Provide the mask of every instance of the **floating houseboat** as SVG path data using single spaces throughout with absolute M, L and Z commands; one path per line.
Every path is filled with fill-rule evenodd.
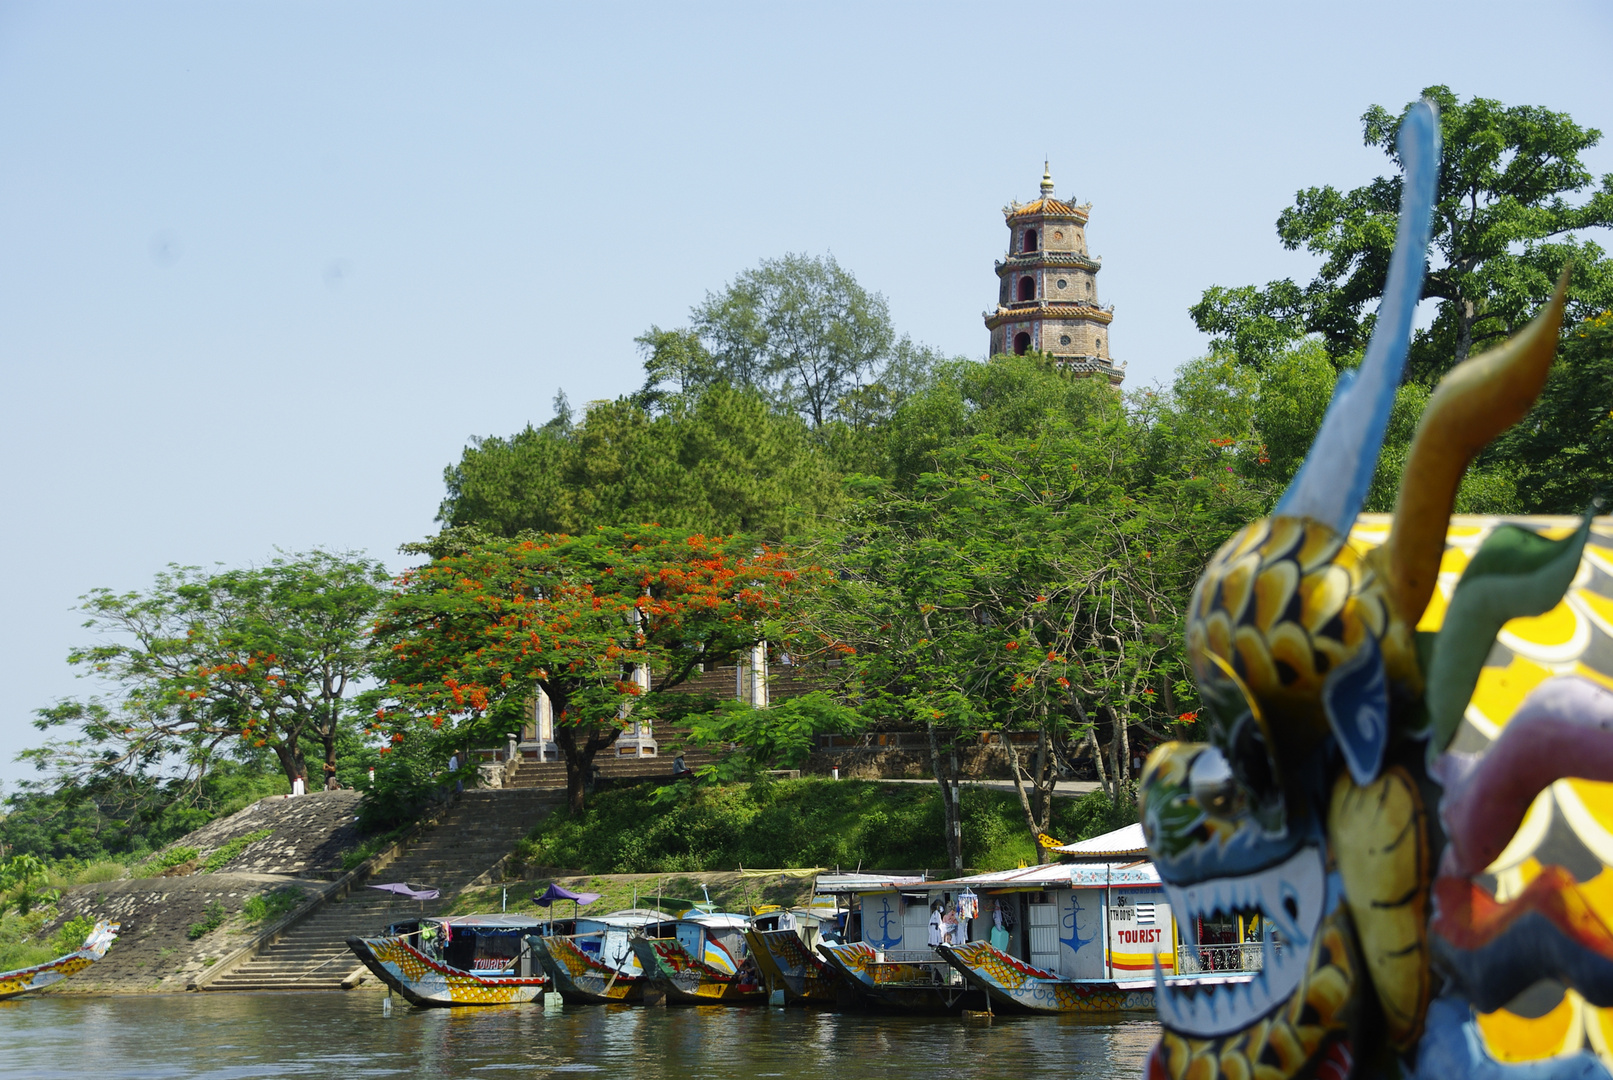
M 851 884 L 820 877 L 819 891 L 846 891 L 854 916 L 847 920 L 846 944 L 822 946 L 819 951 L 870 1000 L 885 1007 L 927 1010 L 966 1007 L 1043 1012 L 1150 1010 L 1154 1007 L 1155 970 L 1173 983 L 1246 982 L 1260 965 L 1262 928 L 1238 923 L 1177 927 L 1159 877 L 1148 858 L 1140 824 L 1088 840 L 1050 849 L 1062 862 L 948 880 L 871 881 Z M 978 994 L 973 1005 L 960 994 L 960 985 Z M 944 967 L 950 979 L 941 979 L 936 968 Z
M 766 990 L 755 961 L 750 957 L 745 935 L 750 922 L 745 916 L 727 913 L 691 911 L 683 917 L 643 926 L 632 940 L 632 948 L 646 977 L 645 1002 L 652 1003 L 708 1005 L 715 1004 L 759 1004 L 765 1002 Z
M 548 924 L 525 915 L 471 915 L 423 919 L 393 924 L 382 937 L 346 939 L 350 949 L 381 982 L 418 1007 L 443 1007 L 525 1003 L 540 999 L 548 983 L 526 942 L 529 936 L 547 930 Z
M 0 1001 L 42 989 L 80 972 L 104 956 L 117 936 L 119 924 L 100 920 L 96 924 L 80 949 L 42 964 L 0 973 Z
M 942 1013 L 985 1008 L 984 994 L 965 983 L 928 942 L 931 907 L 930 883 L 922 877 L 869 874 L 819 875 L 816 892 L 846 901 L 841 933 L 818 944 L 817 952 L 844 983 L 849 1005 L 899 1012 Z
M 746 936 L 751 955 L 755 960 L 768 987 L 770 1000 L 786 1004 L 836 1004 L 849 992 L 843 980 L 815 951 L 822 938 L 820 929 L 824 913 L 816 908 L 763 911 L 752 917 Z
M 643 969 L 632 948 L 630 938 L 634 931 L 664 921 L 666 916 L 659 911 L 627 910 L 596 917 L 576 917 L 571 934 L 530 936 L 527 943 L 566 1004 L 610 1004 L 637 1003 L 642 999 L 645 982 Z

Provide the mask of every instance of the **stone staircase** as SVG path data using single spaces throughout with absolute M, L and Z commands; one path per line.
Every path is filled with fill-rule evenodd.
M 563 794 L 541 789 L 515 790 L 466 791 L 440 822 L 424 831 L 405 852 L 375 873 L 371 883 L 406 881 L 440 889 L 442 899 L 420 903 L 360 885 L 346 896 L 326 903 L 282 933 L 275 942 L 231 971 L 215 977 L 203 987 L 206 991 L 337 990 L 359 962 L 345 944 L 347 936 L 379 934 L 389 923 L 439 912 L 456 893 L 493 868 L 549 811 L 563 804 Z

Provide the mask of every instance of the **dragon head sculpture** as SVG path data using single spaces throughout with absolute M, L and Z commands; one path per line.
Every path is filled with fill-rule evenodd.
M 1405 175 L 1395 250 L 1372 339 L 1355 378 L 1342 379 L 1309 455 L 1272 516 L 1245 527 L 1218 551 L 1196 585 L 1187 616 L 1186 643 L 1209 741 L 1160 745 L 1145 765 L 1138 801 L 1146 838 L 1180 926 L 1237 915 L 1262 928 L 1259 971 L 1235 976 L 1160 977 L 1156 999 L 1164 1033 L 1148 1064 L 1149 1080 L 1379 1076 L 1608 1077 L 1607 1067 L 1587 1051 L 1521 1064 L 1501 1060 L 1477 1033 L 1476 1014 L 1497 1009 L 1542 980 L 1554 980 L 1596 1006 L 1613 1005 L 1613 937 L 1569 873 L 1547 866 L 1517 895 L 1498 901 L 1484 873 L 1512 839 L 1536 795 L 1563 776 L 1613 781 L 1613 690 L 1572 674 L 1550 679 L 1526 697 L 1483 753 L 1462 752 L 1452 743 L 1491 647 L 1508 619 L 1540 615 L 1559 603 L 1578 570 L 1591 519 L 1554 537 L 1512 525 L 1493 530 L 1442 607 L 1439 633 L 1418 630 L 1437 586 L 1456 489 L 1473 455 L 1524 415 L 1539 394 L 1555 352 L 1568 274 L 1545 311 L 1511 342 L 1454 368 L 1431 398 L 1408 457 L 1388 542 L 1370 547 L 1350 538 L 1374 473 L 1419 299 L 1439 160 L 1439 119 L 1432 103 L 1409 109 L 1398 138 Z

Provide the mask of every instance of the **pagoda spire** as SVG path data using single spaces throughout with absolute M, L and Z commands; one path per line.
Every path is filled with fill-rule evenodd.
M 1049 161 L 1044 159 L 1044 173 L 1041 180 L 1040 189 L 1042 198 L 1047 199 L 1053 198 L 1054 192 L 1054 183 L 1050 171 Z

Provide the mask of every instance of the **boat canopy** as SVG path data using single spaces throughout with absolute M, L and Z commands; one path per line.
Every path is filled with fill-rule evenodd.
M 821 874 L 816 880 L 815 893 L 829 895 L 842 895 L 901 889 L 926 883 L 924 876 L 909 876 L 869 873 L 852 873 L 848 874 Z
M 1135 823 L 1107 833 L 1079 842 L 1052 847 L 1048 850 L 1082 859 L 1110 859 L 1127 856 L 1138 858 L 1148 858 L 1148 853 L 1141 823 Z

